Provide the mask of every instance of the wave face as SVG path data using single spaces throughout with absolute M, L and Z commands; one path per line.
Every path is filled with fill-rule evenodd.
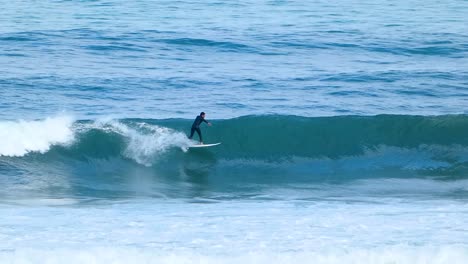
M 155 194 L 163 196 L 177 194 L 182 186 L 188 183 L 206 190 L 211 193 L 235 193 L 266 186 L 274 186 L 282 188 L 291 184 L 313 184 L 344 183 L 358 180 L 381 179 L 412 179 L 463 180 L 468 174 L 468 116 L 462 115 L 434 116 L 402 116 L 390 115 L 370 116 L 308 117 L 271 115 L 273 116 L 247 116 L 225 120 L 214 120 L 212 127 L 203 126 L 202 130 L 206 143 L 223 142 L 220 146 L 204 149 L 189 149 L 191 142 L 186 136 L 193 120 L 175 119 L 162 120 L 132 119 L 96 121 L 85 120 L 73 122 L 71 118 L 65 117 L 50 118 L 40 121 L 0 122 L 0 133 L 7 142 L 0 147 L 0 171 L 9 177 L 3 179 L 7 187 L 23 191 L 29 188 L 42 190 L 49 194 L 53 191 L 65 194 L 71 192 L 75 195 L 110 196 L 133 195 L 127 184 L 136 184 L 138 193 Z

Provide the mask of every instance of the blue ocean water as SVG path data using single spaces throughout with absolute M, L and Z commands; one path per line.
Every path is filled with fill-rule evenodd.
M 284 0 L 202 1 L 45 0 L 3 2 L 0 15 L 0 263 L 425 263 L 466 263 L 468 259 L 468 34 L 467 1 L 293 1 Z M 207 149 L 189 149 L 188 133 L 194 117 L 203 110 L 214 126 L 202 126 L 205 143 L 222 142 L 219 146 Z
M 443 3 L 436 1 L 391 2 L 383 1 L 347 1 L 342 3 L 291 1 L 206 1 L 200 2 L 180 1 L 16 1 L 5 5 L 0 14 L 0 51 L 2 99 L 1 117 L 5 119 L 40 118 L 66 110 L 82 119 L 100 116 L 157 118 L 192 117 L 194 112 L 204 109 L 214 118 L 225 118 L 256 114 L 291 114 L 305 116 L 339 115 L 346 114 L 371 115 L 382 113 L 435 115 L 440 114 L 466 113 L 467 84 L 466 1 L 450 1 Z

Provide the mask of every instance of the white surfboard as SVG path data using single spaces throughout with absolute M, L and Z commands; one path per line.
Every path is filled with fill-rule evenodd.
M 217 143 L 209 144 L 202 144 L 192 145 L 188 147 L 190 148 L 202 148 L 216 146 L 221 144 L 221 142 Z

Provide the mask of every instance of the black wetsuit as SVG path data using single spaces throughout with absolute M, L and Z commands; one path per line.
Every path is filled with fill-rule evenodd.
M 193 139 L 191 138 L 193 137 L 195 130 L 199 136 L 200 142 L 202 142 L 202 136 L 200 128 L 200 124 L 203 122 L 208 123 L 204 118 L 199 115 L 199 117 L 198 115 L 192 125 L 191 129 L 191 133 L 190 134 L 189 139 Z

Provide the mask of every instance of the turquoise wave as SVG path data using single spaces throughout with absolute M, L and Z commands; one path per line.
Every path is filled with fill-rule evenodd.
M 239 160 L 275 163 L 298 159 L 319 160 L 338 160 L 375 155 L 383 155 L 391 151 L 407 152 L 413 155 L 429 155 L 433 160 L 453 163 L 459 160 L 464 160 L 465 149 L 468 145 L 468 115 L 428 116 L 410 116 L 390 115 L 366 116 L 307 117 L 272 115 L 270 116 L 247 116 L 225 120 L 213 120 L 213 127 L 202 126 L 205 143 L 223 142 L 220 146 L 207 149 L 183 151 L 187 145 L 171 142 L 175 140 L 169 135 L 188 134 L 192 120 L 178 119 L 159 120 L 143 119 L 126 119 L 118 121 L 120 125 L 132 130 L 133 136 L 123 133 L 111 124 L 100 127 L 93 127 L 77 132 L 77 138 L 72 145 L 62 146 L 55 146 L 45 155 L 52 157 L 66 157 L 74 159 L 86 159 L 133 158 L 124 155 L 132 138 L 139 137 L 146 139 L 141 146 L 136 146 L 135 151 L 154 145 L 153 149 L 146 153 L 150 164 L 158 164 L 159 160 L 178 159 L 196 152 L 209 153 L 219 160 L 228 161 Z M 80 121 L 75 124 L 84 127 L 93 123 L 92 121 Z M 165 139 L 154 128 L 167 129 Z M 170 145 L 162 150 L 157 144 Z M 156 157 L 151 161 L 151 154 Z
M 216 122 L 216 127 L 203 129 L 207 137 L 216 142 L 223 142 L 223 147 L 216 151 L 226 158 L 245 158 L 260 159 L 293 157 L 324 158 L 337 159 L 341 157 L 361 155 L 370 150 L 375 150 L 383 146 L 389 146 L 407 149 L 416 148 L 423 145 L 434 145 L 450 147 L 455 145 L 468 146 L 468 118 L 464 116 L 437 116 L 433 117 L 381 115 L 368 117 L 358 116 L 349 116 L 310 118 L 293 116 L 250 116 Z M 167 125 L 179 129 L 183 127 L 177 121 L 172 125 L 172 121 L 167 121 Z
M 464 180 L 468 174 L 468 116 L 462 115 L 432 116 L 403 116 L 391 115 L 369 116 L 307 117 L 271 115 L 267 116 L 248 116 L 224 120 L 211 120 L 213 127 L 203 126 L 202 130 L 206 143 L 223 142 L 219 146 L 201 149 L 186 149 L 190 143 L 186 137 L 193 120 L 181 119 L 153 120 L 149 119 L 128 119 L 100 122 L 86 120 L 75 122 L 73 126 L 75 137 L 71 143 L 53 145 L 45 152 L 31 152 L 22 156 L 0 156 L 0 171 L 3 175 L 4 192 L 14 187 L 23 191 L 32 189 L 39 193 L 101 197 L 125 197 L 133 195 L 129 183 L 140 179 L 151 187 L 150 195 L 175 196 L 192 196 L 195 190 L 211 193 L 234 193 L 241 196 L 271 187 L 287 188 L 292 184 L 344 184 L 358 180 L 374 179 L 428 179 L 446 181 Z M 24 188 L 25 183 L 34 187 Z

